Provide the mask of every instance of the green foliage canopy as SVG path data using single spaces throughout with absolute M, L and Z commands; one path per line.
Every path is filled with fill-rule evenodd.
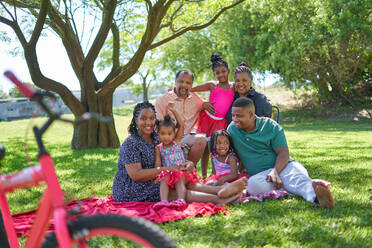
M 174 69 L 185 66 L 195 71 L 199 76 L 211 73 L 209 66 L 209 57 L 212 53 L 219 52 L 233 67 L 245 60 L 253 70 L 264 72 L 268 70 L 279 74 L 288 87 L 294 84 L 298 87 L 309 86 L 315 87 L 318 92 L 317 96 L 320 103 L 339 103 L 353 106 L 370 101 L 372 96 L 371 69 L 372 42 L 371 37 L 371 14 L 372 2 L 367 0 L 348 1 L 344 0 L 316 0 L 312 1 L 302 0 L 265 0 L 261 1 L 249 0 L 236 8 L 227 12 L 213 25 L 207 29 L 194 33 L 190 33 L 168 44 L 163 48 L 168 55 L 164 59 L 166 68 Z

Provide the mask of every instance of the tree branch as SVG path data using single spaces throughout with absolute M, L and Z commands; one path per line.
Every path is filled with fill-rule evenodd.
M 238 1 L 221 9 L 211 20 L 206 23 L 201 25 L 191 26 L 186 27 L 182 29 L 170 36 L 162 40 L 155 43 L 148 47 L 148 50 L 154 49 L 155 48 L 172 40 L 176 38 L 189 31 L 193 31 L 202 29 L 207 27 L 214 23 L 220 15 L 230 8 L 234 7 L 244 1 L 245 0 L 238 0 Z
M 4 4 L 5 3 L 1 2 L 0 3 L 3 7 L 5 10 L 9 15 L 13 21 L 17 21 L 16 20 L 12 14 Z
M 120 70 L 120 59 L 119 61 L 120 53 L 120 37 L 119 30 L 115 22 L 113 22 L 111 27 L 111 31 L 113 36 L 113 48 L 112 59 L 113 63 L 111 71 L 107 76 L 102 83 L 102 85 L 109 81 L 119 74 Z
M 80 42 L 81 44 L 82 38 L 80 40 L 79 35 L 77 28 L 74 17 L 74 14 L 72 10 L 72 5 L 71 0 L 70 1 L 70 6 L 71 7 L 67 8 L 67 4 L 65 2 L 66 8 L 67 10 L 68 8 L 68 13 L 69 11 L 71 17 L 69 19 L 71 20 L 72 26 L 74 30 L 75 34 L 77 37 L 77 38 Z M 66 16 L 68 19 L 68 16 L 66 12 Z
M 120 67 L 120 63 L 119 59 L 120 53 L 120 37 L 119 30 L 115 22 L 113 22 L 111 28 L 112 33 L 113 37 L 113 55 L 112 53 L 113 67 L 115 68 Z
M 103 0 L 99 0 L 101 3 L 104 10 L 106 7 L 105 1 Z
M 61 34 L 61 37 L 63 37 L 63 33 L 65 29 L 66 25 L 66 24 L 61 17 L 57 11 L 51 6 L 48 11 L 49 18 L 51 19 L 51 24 L 53 24 L 54 25 L 50 25 L 53 29 L 53 30 L 59 34 Z M 56 29 L 53 28 L 55 27 L 59 27 L 60 30 Z M 62 31 L 61 33 L 59 32 Z
M 48 14 L 53 25 L 51 25 L 54 31 L 58 33 L 64 46 L 72 66 L 72 68 L 80 82 L 83 80 L 82 70 L 84 59 L 84 55 L 80 44 L 78 39 L 73 30 L 69 22 L 65 23 L 64 19 L 66 19 L 64 15 L 59 14 L 54 8 L 55 7 L 51 6 L 49 8 Z
M 1 16 L 0 17 L 0 22 L 5 24 L 9 26 L 13 29 L 23 48 L 25 48 L 27 45 L 27 41 L 19 26 L 17 22 L 14 21 L 14 22 Z
M 18 22 L 16 8 L 15 3 L 14 5 L 15 1 L 16 0 L 13 0 L 13 4 L 14 4 L 13 7 L 14 11 L 15 21 L 17 21 Z
M 81 34 L 80 38 L 81 36 L 81 40 L 83 40 L 85 28 L 86 14 L 86 7 L 87 9 L 86 5 L 83 5 L 83 21 Z
M 59 37 L 63 37 L 63 32 L 60 26 L 56 25 L 56 23 L 51 21 L 48 17 L 45 21 L 45 24 L 51 28 L 51 30 L 55 32 Z M 35 16 L 37 16 L 37 13 L 33 10 L 28 10 Z
M 45 20 L 45 24 L 46 24 L 50 27 L 51 27 L 54 32 L 61 37 L 62 37 L 63 32 L 61 28 L 64 24 L 62 21 L 62 25 L 57 25 L 56 22 L 51 20 L 51 10 L 54 7 L 51 5 L 50 4 L 48 8 L 49 16 L 50 18 L 46 18 Z M 37 10 L 33 8 L 29 8 L 28 10 L 37 20 L 39 16 L 39 12 L 35 11 Z
M 103 6 L 101 5 L 100 4 L 97 0 L 92 0 L 101 11 L 103 10 Z
M 41 88 L 46 90 L 50 90 L 58 93 L 69 108 L 75 116 L 79 116 L 83 114 L 86 110 L 79 100 L 76 98 L 66 86 L 58 82 L 48 78 L 43 75 L 40 70 L 36 57 L 30 60 L 30 56 L 32 57 L 33 55 L 25 51 L 25 55 L 31 77 L 35 85 Z
M 49 1 L 47 0 L 42 0 L 40 8 L 39 15 L 32 34 L 31 38 L 28 44 L 36 49 L 36 44 L 39 38 L 45 22 L 48 10 L 49 5 Z
M 175 0 L 170 0 L 166 3 L 165 8 L 168 9 L 170 7 Z
M 145 0 L 146 3 L 148 7 L 148 11 L 152 8 L 152 4 L 150 0 Z
M 164 0 L 159 0 L 149 11 L 147 20 L 147 24 L 145 32 L 142 38 L 139 46 L 136 52 L 125 66 L 120 68 L 120 73 L 111 80 L 106 82 L 102 85 L 101 89 L 97 91 L 99 98 L 114 91 L 116 87 L 129 78 L 137 71 L 142 62 L 148 47 L 150 46 L 159 31 L 161 21 L 165 14 L 167 9 L 165 9 Z
M 160 28 L 160 29 L 170 26 L 173 22 L 176 17 L 178 12 L 181 10 L 184 5 L 182 2 L 181 2 L 177 9 L 172 14 L 169 21 L 166 23 L 161 25 Z M 169 1 L 172 2 L 174 1 Z M 170 4 L 169 5 L 170 7 Z
M 91 27 L 90 32 L 88 40 L 86 43 L 87 43 L 86 45 L 86 49 L 85 47 L 84 51 L 88 51 L 88 49 L 90 42 L 94 29 L 97 18 L 97 11 L 95 11 L 95 12 L 92 28 Z
M 40 5 L 36 3 L 32 4 L 34 3 L 26 3 L 13 0 L 3 0 L 3 1 L 12 6 L 18 7 L 20 8 L 35 9 L 39 9 L 40 7 Z
M 11 27 L 12 27 L 13 23 L 14 22 L 4 17 L 0 16 L 0 22 L 5 24 Z
M 150 79 L 146 86 L 148 89 L 150 87 L 152 80 L 153 79 Z
M 101 26 L 91 47 L 86 57 L 84 64 L 89 67 L 92 66 L 98 55 L 107 37 L 109 31 L 112 25 L 114 12 L 115 12 L 117 0 L 107 0 L 108 3 L 105 4 L 105 9 L 103 12 L 103 18 Z

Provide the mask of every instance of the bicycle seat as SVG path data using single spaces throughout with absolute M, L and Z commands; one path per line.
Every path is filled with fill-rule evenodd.
M 5 148 L 0 142 L 0 160 L 2 160 L 4 158 L 6 149 Z

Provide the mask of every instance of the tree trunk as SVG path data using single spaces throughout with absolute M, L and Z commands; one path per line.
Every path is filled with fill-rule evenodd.
M 98 141 L 99 147 L 108 148 L 118 148 L 120 144 L 119 141 L 116 130 L 114 121 L 108 123 L 100 122 L 99 121 L 98 137 Z M 113 93 L 111 93 L 100 99 L 98 99 L 99 105 L 99 112 L 101 116 L 108 117 L 113 117 L 112 109 L 112 105 Z
M 144 80 L 142 84 L 143 94 L 143 101 L 148 101 L 148 88 L 146 82 L 146 80 Z
M 115 123 L 113 121 L 108 123 L 95 120 L 91 120 L 89 121 L 80 123 L 75 125 L 74 129 L 74 133 L 72 141 L 72 148 L 75 149 L 100 148 L 118 148 L 120 144 L 116 131 L 115 127 Z M 96 103 L 94 105 L 98 107 L 96 112 L 102 117 L 113 117 L 112 106 L 113 92 L 104 97 L 99 97 L 95 96 Z M 88 103 L 87 110 L 91 109 Z

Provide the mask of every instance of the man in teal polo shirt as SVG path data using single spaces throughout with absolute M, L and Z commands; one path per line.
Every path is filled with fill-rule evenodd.
M 312 180 L 303 165 L 289 157 L 289 152 L 287 143 L 283 128 L 270 118 L 262 117 L 256 117 L 255 112 L 254 103 L 248 98 L 242 97 L 233 102 L 232 109 L 232 122 L 227 129 L 231 136 L 234 147 L 243 165 L 251 177 L 248 182 L 247 190 L 249 194 L 253 195 L 283 188 L 290 193 L 303 197 L 306 201 L 315 203 L 325 208 L 334 208 L 334 202 L 331 194 L 328 188 L 329 184 L 322 180 Z

